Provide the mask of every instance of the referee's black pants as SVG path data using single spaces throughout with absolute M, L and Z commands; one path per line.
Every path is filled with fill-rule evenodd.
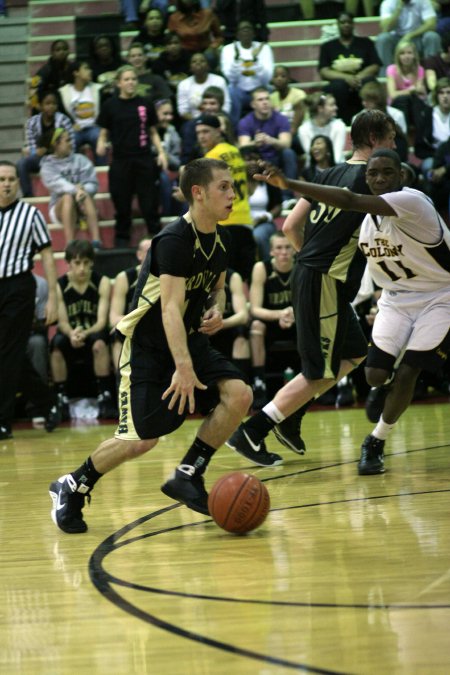
M 149 154 L 126 158 L 113 158 L 109 172 L 109 187 L 112 200 L 116 211 L 115 236 L 123 240 L 130 239 L 132 219 L 132 196 L 137 195 L 140 210 L 146 224 L 149 233 L 153 234 L 159 232 L 159 172 L 155 161 L 152 156 Z
M 35 307 L 35 298 L 36 284 L 32 274 L 30 272 L 8 278 L 0 279 L 0 425 L 9 429 L 13 420 L 16 392 L 17 392 L 27 345 L 31 330 Z

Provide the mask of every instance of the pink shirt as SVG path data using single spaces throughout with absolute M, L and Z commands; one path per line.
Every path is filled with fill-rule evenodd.
M 393 78 L 395 82 L 395 86 L 397 90 L 404 90 L 415 84 L 420 81 L 423 81 L 425 77 L 425 71 L 423 67 L 419 64 L 417 78 L 409 77 L 402 75 L 395 64 L 390 64 L 386 69 L 386 76 Z M 388 103 L 392 103 L 392 99 L 388 98 Z

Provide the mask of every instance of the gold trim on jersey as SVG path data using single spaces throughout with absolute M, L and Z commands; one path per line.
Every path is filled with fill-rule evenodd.
M 129 337 L 132 335 L 137 324 L 146 313 L 157 303 L 160 298 L 160 279 L 157 277 L 150 273 L 147 278 L 147 280 L 141 294 L 139 295 L 137 307 L 121 319 L 117 325 L 117 328 L 122 335 Z
M 332 265 L 330 266 L 328 274 L 332 277 L 342 282 L 346 283 L 350 264 L 358 247 L 359 232 L 361 228 L 358 228 L 351 237 L 346 245 L 341 248 L 338 254 L 333 261 Z
M 130 361 L 131 357 L 131 339 L 126 337 L 123 344 L 119 360 L 120 382 L 118 399 L 119 407 L 119 422 L 115 434 L 116 438 L 124 440 L 139 440 L 133 421 L 131 409 L 131 399 L 130 395 L 131 391 L 130 383 L 131 367 Z
M 338 306 L 336 281 L 325 274 L 322 274 L 321 284 L 320 307 L 320 334 L 321 348 L 324 360 L 324 378 L 335 378 L 332 368 L 332 359 L 337 328 L 338 318 Z
M 226 249 L 216 228 L 215 231 L 215 239 L 211 251 L 209 255 L 207 255 L 203 248 L 193 218 L 190 211 L 183 216 L 186 221 L 190 224 L 193 230 L 195 238 L 194 249 L 194 253 L 196 250 L 200 250 L 206 260 L 210 260 L 212 257 L 216 249 L 216 246 L 220 246 L 225 253 Z

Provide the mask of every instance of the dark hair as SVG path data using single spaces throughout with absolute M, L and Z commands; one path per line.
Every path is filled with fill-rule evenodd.
M 120 54 L 119 46 L 117 37 L 106 34 L 100 34 L 93 37 L 90 43 L 89 47 L 89 51 L 91 59 L 95 62 L 97 58 L 96 48 L 100 40 L 104 39 L 108 41 L 110 45 L 112 52 L 112 57 L 115 59 L 119 58 Z
M 325 142 L 329 156 L 330 167 L 334 167 L 336 163 L 334 155 L 334 151 L 331 139 L 327 136 L 323 134 L 317 134 L 312 138 L 310 148 L 310 163 L 312 168 L 315 168 L 316 162 L 314 158 L 311 153 L 311 149 L 314 142 L 318 139 L 323 139 Z
M 57 45 L 60 43 L 63 43 L 66 47 L 67 45 L 68 52 L 70 49 L 69 43 L 64 39 L 60 38 L 53 41 L 50 46 L 50 53 L 52 53 Z
M 317 91 L 310 94 L 305 98 L 305 103 L 308 108 L 310 115 L 313 116 L 317 114 L 319 109 L 324 106 L 326 102 L 329 97 L 334 98 L 334 95 L 330 92 Z
M 362 100 L 367 99 L 372 101 L 377 104 L 378 109 L 385 111 L 387 103 L 387 93 L 385 84 L 375 80 L 372 80 L 364 84 L 359 91 L 359 95 Z
M 223 107 L 224 101 L 224 90 L 219 87 L 213 85 L 206 88 L 202 94 L 202 101 L 206 98 L 213 98 L 217 100 L 221 107 Z
M 450 32 L 445 32 L 445 33 L 441 35 L 441 40 L 442 52 L 446 52 L 450 46 Z
M 90 68 L 91 68 L 90 64 L 88 60 L 89 59 L 78 59 L 70 63 L 69 68 L 69 72 L 72 84 L 75 80 L 75 72 L 79 71 L 82 65 L 86 65 Z
M 163 43 L 166 45 L 170 44 L 174 38 L 181 44 L 181 40 L 178 34 L 172 31 L 167 31 L 164 35 Z
M 193 204 L 192 189 L 193 185 L 198 185 L 205 187 L 211 183 L 213 179 L 213 170 L 229 170 L 229 166 L 224 161 L 214 159 L 202 158 L 191 161 L 185 166 L 181 176 L 179 185 L 184 197 L 189 204 Z
M 18 173 L 16 165 L 12 162 L 8 160 L 0 160 L 0 167 L 4 166 L 8 167 L 12 167 L 15 171 L 16 178 L 18 178 Z
M 57 91 L 49 89 L 46 89 L 42 91 L 38 91 L 38 100 L 40 104 L 41 104 L 46 97 L 51 96 L 56 99 L 57 105 L 59 102 L 59 97 Z
M 446 77 L 442 77 L 437 80 L 435 87 L 432 93 L 432 102 L 434 106 L 438 104 L 438 95 L 442 89 L 450 87 L 450 78 Z
M 201 8 L 200 0 L 195 0 L 190 7 L 186 7 L 184 4 L 183 0 L 175 0 L 175 4 L 177 11 L 179 11 L 185 14 L 194 12 L 200 10 Z
M 344 10 L 340 12 L 337 17 L 337 18 L 338 23 L 343 16 L 347 17 L 353 22 L 355 17 L 354 16 L 353 14 L 347 11 Z
M 65 260 L 69 262 L 74 259 L 79 258 L 86 258 L 93 261 L 95 256 L 95 252 L 93 247 L 90 241 L 84 240 L 72 240 L 67 246 L 65 250 Z
M 381 157 L 385 157 L 392 160 L 400 172 L 401 168 L 401 160 L 397 152 L 393 150 L 385 148 L 381 148 L 374 151 L 368 160 L 367 164 L 367 168 L 368 168 L 372 160 Z
M 395 122 L 389 115 L 379 110 L 362 110 L 355 118 L 351 126 L 351 138 L 354 149 L 365 147 L 372 147 L 371 134 L 376 140 L 380 141 L 386 137 L 390 130 L 395 130 Z

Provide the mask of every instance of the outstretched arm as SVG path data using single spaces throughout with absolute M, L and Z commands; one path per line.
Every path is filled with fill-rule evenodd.
M 315 200 L 340 209 L 346 211 L 355 211 L 365 213 L 370 213 L 376 215 L 396 215 L 395 211 L 379 196 L 356 194 L 345 188 L 317 184 L 299 180 L 288 179 L 277 168 L 270 166 L 261 173 L 253 175 L 254 179 L 259 180 L 283 189 L 289 189 L 299 193 L 303 196 L 309 197 Z

